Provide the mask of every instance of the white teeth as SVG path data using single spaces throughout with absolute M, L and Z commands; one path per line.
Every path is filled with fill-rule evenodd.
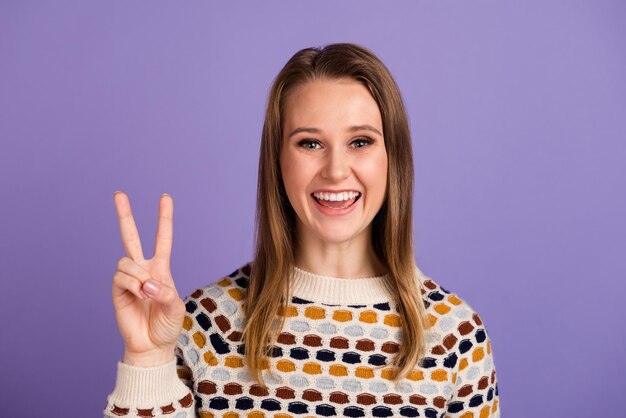
M 360 192 L 354 192 L 350 192 L 330 193 L 314 193 L 313 196 L 318 199 L 322 200 L 335 201 L 343 201 L 356 198 L 360 195 Z

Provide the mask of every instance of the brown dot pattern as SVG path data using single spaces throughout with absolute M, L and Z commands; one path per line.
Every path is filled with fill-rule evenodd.
M 193 393 L 170 403 L 144 408 L 128 405 L 108 405 L 105 414 L 110 416 L 237 417 L 275 416 L 282 417 L 319 416 L 405 416 L 483 418 L 500 416 L 498 384 L 493 358 L 492 345 L 481 318 L 468 304 L 427 277 L 422 280 L 420 289 L 431 328 L 427 331 L 427 355 L 401 382 L 394 383 L 391 363 L 401 344 L 401 317 L 393 300 L 371 305 L 328 305 L 308 300 L 303 296 L 295 297 L 278 313 L 285 317 L 285 325 L 278 336 L 263 374 L 266 386 L 255 383 L 246 369 L 242 339 L 244 299 L 251 266 L 247 264 L 216 283 L 194 291 L 186 298 L 187 313 L 177 347 L 178 375 Z

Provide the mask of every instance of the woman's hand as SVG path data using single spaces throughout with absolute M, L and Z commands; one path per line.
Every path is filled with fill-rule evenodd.
M 174 358 L 174 349 L 181 330 L 186 308 L 176 290 L 170 270 L 170 260 L 173 236 L 173 199 L 165 194 L 160 198 L 159 215 L 154 257 L 148 260 L 144 259 L 140 239 L 132 213 L 129 200 L 124 192 L 116 192 L 113 197 L 119 219 L 121 237 L 126 253 L 118 262 L 117 269 L 113 277 L 112 296 L 118 327 L 125 344 L 124 363 L 145 367 L 165 364 Z

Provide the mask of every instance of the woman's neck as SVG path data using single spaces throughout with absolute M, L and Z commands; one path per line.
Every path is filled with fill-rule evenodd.
M 371 241 L 371 235 L 369 231 L 347 242 L 337 243 L 329 243 L 304 234 L 300 234 L 295 250 L 294 259 L 296 267 L 317 275 L 334 277 L 351 278 L 360 278 L 386 275 L 387 270 L 374 251 Z

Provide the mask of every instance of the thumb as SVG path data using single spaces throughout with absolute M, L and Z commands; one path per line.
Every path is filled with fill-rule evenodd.
M 175 320 L 184 316 L 185 308 L 184 303 L 180 298 L 175 289 L 153 279 L 148 279 L 143 283 L 142 288 L 143 292 L 151 299 L 158 303 L 163 311 L 170 319 Z

